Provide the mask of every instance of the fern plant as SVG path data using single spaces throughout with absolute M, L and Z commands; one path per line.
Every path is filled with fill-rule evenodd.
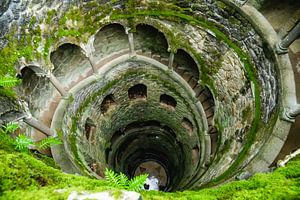
M 53 137 L 48 137 L 44 139 L 43 139 L 40 141 L 36 143 L 35 142 L 35 147 L 36 145 L 37 149 L 41 150 L 45 150 L 45 149 L 49 148 L 54 145 L 62 144 L 61 140 L 59 138 Z
M 16 78 L 8 76 L 4 76 L 6 77 L 0 77 L 0 86 L 3 87 L 10 88 L 15 86 L 19 84 L 20 82 L 20 80 Z
M 21 134 L 17 136 L 15 140 L 15 149 L 20 151 L 24 151 L 22 152 L 28 151 L 30 145 L 33 145 L 34 143 L 32 139 L 27 137 L 26 135 Z
M 0 77 L 0 95 L 2 95 L 10 97 L 15 97 L 16 94 L 15 93 L 12 89 L 12 87 L 16 86 L 17 85 L 21 82 L 21 80 L 14 77 L 6 76 L 2 77 Z
M 18 124 L 16 123 L 9 123 L 6 125 L 4 125 L 0 127 L 0 148 L 3 149 L 8 149 L 6 150 L 14 149 L 15 140 L 11 137 L 10 137 L 9 133 L 11 133 L 15 131 L 18 127 Z
M 122 189 L 124 189 L 137 192 L 142 190 L 148 176 L 148 174 L 144 174 L 137 176 L 136 176 L 130 180 L 129 180 L 127 176 L 121 172 L 120 174 L 114 172 L 113 170 L 106 168 L 105 173 L 105 177 L 108 182 L 110 186 Z
M 11 136 L 10 138 L 9 134 L 12 133 L 18 129 L 19 127 L 18 123 L 15 122 L 11 122 L 4 126 L 0 129 L 0 140 L 6 140 L 4 141 L 12 145 L 13 145 L 16 150 L 24 152 L 28 151 L 30 146 L 34 146 L 39 150 L 44 150 L 54 145 L 57 145 L 62 143 L 60 139 L 58 138 L 52 137 L 48 137 L 39 141 L 40 142 L 35 142 L 30 138 L 27 136 L 23 134 L 18 135 L 15 139 L 15 141 Z
M 12 132 L 16 131 L 19 127 L 18 123 L 14 122 L 9 122 L 7 125 L 2 127 L 2 131 L 6 134 L 12 133 Z

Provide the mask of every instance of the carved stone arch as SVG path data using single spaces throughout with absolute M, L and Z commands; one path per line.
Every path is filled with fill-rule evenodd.
M 33 71 L 36 75 L 40 77 L 42 76 L 46 76 L 47 74 L 47 73 L 41 66 L 36 63 L 33 63 L 29 64 L 25 66 L 25 65 L 20 67 L 18 70 L 18 75 L 22 76 L 22 71 L 26 69 L 27 68 Z
M 201 65 L 198 61 L 193 53 L 192 53 L 187 49 L 183 47 L 179 47 L 181 48 L 176 49 L 175 54 L 179 53 L 177 52 L 179 51 L 183 51 L 193 59 L 193 62 L 195 62 L 197 66 L 198 70 L 199 78 L 200 80 L 201 74 Z M 176 55 L 175 56 L 176 58 Z
M 123 27 L 124 31 L 126 31 L 126 29 L 127 25 L 123 23 L 119 22 L 113 22 L 111 23 L 106 23 L 98 29 L 95 31 L 94 36 L 95 36 L 100 32 L 106 27 L 113 25 L 118 25 Z
M 171 41 L 170 39 L 165 32 L 163 32 L 159 26 L 154 23 L 146 22 L 142 22 L 144 23 L 138 23 L 134 24 L 135 33 L 137 31 L 137 27 L 139 26 L 143 26 L 141 25 L 152 27 L 154 29 L 155 29 L 164 36 L 165 41 L 166 39 L 167 45 L 167 51 L 170 51 Z
M 64 37 L 60 39 L 59 38 L 58 42 L 57 42 L 53 45 L 50 47 L 50 52 L 49 50 L 50 57 L 52 53 L 56 51 L 62 46 L 67 44 L 71 44 L 77 46 L 81 49 L 80 44 L 79 40 L 78 42 L 76 38 L 72 37 Z
M 51 51 L 50 56 L 50 62 L 52 66 L 53 64 L 52 71 L 55 67 L 55 65 L 52 60 L 53 60 L 52 57 L 54 53 L 58 51 L 65 46 L 69 45 L 70 46 L 75 46 L 72 48 L 78 48 L 82 54 L 84 54 L 84 50 L 80 45 L 79 43 L 75 42 L 73 43 L 72 41 L 68 42 L 66 41 L 68 40 L 64 40 L 63 42 L 56 44 L 54 50 Z

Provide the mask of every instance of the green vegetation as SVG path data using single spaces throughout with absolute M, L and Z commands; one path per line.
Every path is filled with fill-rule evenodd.
M 29 154 L 15 151 L 4 151 L 1 144 L 0 149 L 0 200 L 17 199 L 29 200 L 42 199 L 66 199 L 70 192 L 75 190 L 79 192 L 83 191 L 98 192 L 106 190 L 110 190 L 118 193 L 120 190 L 110 186 L 109 182 L 102 180 L 97 180 L 75 175 L 67 175 L 56 169 L 55 169 L 36 159 Z M 232 182 L 216 188 L 207 189 L 195 191 L 188 191 L 169 193 L 150 191 L 141 191 L 143 199 L 157 199 L 161 200 L 170 199 L 296 199 L 300 197 L 300 158 L 298 157 L 288 163 L 286 167 L 279 168 L 272 173 L 264 174 L 257 174 L 248 180 Z
M 37 142 L 35 142 L 30 138 L 23 134 L 19 134 L 14 140 L 9 134 L 14 132 L 15 131 L 19 128 L 18 123 L 8 123 L 7 125 L 0 128 L 0 140 L 7 145 L 11 145 L 10 146 L 15 148 L 15 150 L 23 152 L 28 152 L 30 146 L 34 146 L 36 149 L 40 150 L 44 150 L 51 147 L 51 146 L 61 144 L 61 140 L 57 138 L 52 137 L 48 137 Z
M 142 190 L 144 183 L 145 183 L 148 176 L 148 174 L 144 174 L 142 175 L 136 176 L 130 180 L 129 180 L 127 176 L 121 172 L 118 174 L 114 172 L 114 171 L 107 168 L 106 167 L 105 173 L 105 177 L 108 182 L 109 185 L 116 188 L 123 189 L 131 191 L 135 191 L 137 192 Z
M 18 79 L 8 75 L 9 76 L 1 76 L 1 73 L 0 75 L 0 96 L 15 97 L 16 95 L 12 88 L 20 83 L 21 81 Z
M 91 10 L 87 13 L 81 8 L 76 7 L 67 12 L 60 18 L 58 26 L 55 24 L 47 29 L 47 33 L 41 32 L 40 26 L 33 26 L 38 23 L 36 16 L 32 18 L 29 25 L 30 34 L 25 34 L 20 40 L 16 40 L 14 34 L 9 34 L 5 37 L 9 42 L 7 46 L 0 51 L 0 94 L 11 97 L 15 95 L 11 88 L 20 82 L 14 78 L 15 74 L 14 66 L 20 57 L 24 57 L 29 60 L 42 57 L 47 61 L 52 46 L 62 37 L 71 37 L 83 41 L 108 22 L 102 21 L 106 16 L 110 16 L 109 21 L 118 21 L 127 19 L 128 23 L 134 25 L 140 19 L 149 17 L 193 24 L 209 29 L 215 34 L 218 40 L 222 41 L 234 50 L 244 64 L 245 70 L 255 89 L 255 119 L 248 134 L 247 142 L 236 160 L 229 170 L 215 180 L 212 185 L 218 183 L 232 174 L 244 160 L 257 136 L 261 119 L 260 89 L 255 70 L 248 55 L 242 49 L 223 33 L 217 25 L 200 18 L 186 14 L 190 10 L 185 10 L 170 3 L 153 3 L 143 10 L 136 10 L 135 1 L 128 1 L 124 10 L 114 10 L 108 5 L 100 5 L 93 1 L 89 3 Z M 46 148 L 56 143 L 55 138 L 50 138 L 35 144 L 23 134 L 14 139 L 8 135 L 15 130 L 13 126 L 6 127 L 0 131 L 0 195 L 3 195 L 3 199 L 42 199 L 46 197 L 56 199 L 65 198 L 71 190 L 89 190 L 100 191 L 110 188 L 109 183 L 71 175 L 67 175 L 47 166 L 30 155 L 21 151 L 28 151 L 28 145 L 35 145 L 40 149 Z M 176 198 L 187 199 L 256 199 L 293 199 L 300 196 L 299 190 L 300 186 L 299 173 L 300 159 L 296 159 L 287 166 L 271 174 L 265 174 L 257 175 L 248 181 L 235 182 L 222 186 L 217 189 L 207 189 L 199 191 L 190 191 L 171 193 L 143 192 L 144 199 L 172 199 Z M 220 66 L 219 62 L 214 63 L 214 67 L 208 68 L 200 55 L 189 47 L 181 37 L 176 38 L 169 33 L 168 41 L 173 52 L 179 47 L 188 49 L 194 56 L 200 65 L 203 73 L 201 79 L 202 84 L 214 89 L 214 86 L 211 75 L 217 72 Z M 47 14 L 43 23 L 47 26 L 55 22 L 51 19 L 58 16 L 55 10 L 51 10 Z M 72 136 L 73 142 L 72 151 L 79 160 L 75 143 L 75 136 Z M 75 22 L 78 26 L 70 28 L 66 24 L 69 20 Z M 248 118 L 249 112 L 246 108 L 243 112 L 244 119 Z M 41 52 L 37 52 L 38 47 L 43 47 Z M 64 189 L 64 192 L 54 192 L 59 189 Z M 48 38 L 43 38 L 42 34 L 48 34 Z M 235 18 L 230 18 L 231 22 L 235 22 Z M 73 119 L 73 127 L 75 124 L 77 119 Z M 17 32 L 12 27 L 11 33 Z M 219 6 L 226 8 L 225 3 Z M 171 32 L 162 28 L 165 33 Z

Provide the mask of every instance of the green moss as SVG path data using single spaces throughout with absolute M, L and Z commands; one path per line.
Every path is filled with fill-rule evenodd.
M 56 10 L 52 9 L 53 10 L 50 10 L 47 12 L 46 23 L 49 24 L 51 23 L 55 15 L 57 15 L 57 14 Z
M 101 191 L 109 188 L 105 182 L 74 175 L 67 175 L 53 168 L 25 153 L 10 153 L 0 150 L 0 199 L 46 199 L 65 199 L 71 190 L 94 190 Z M 60 189 L 64 189 L 65 191 L 61 193 L 54 191 Z
M 6 200 L 13 199 L 31 200 L 40 199 L 66 199 L 71 191 L 81 191 L 100 192 L 106 190 L 112 190 L 114 195 L 121 194 L 119 190 L 109 187 L 107 182 L 74 175 L 68 175 L 61 172 L 48 166 L 44 163 L 27 154 L 21 153 L 10 153 L 0 150 L 0 199 Z M 272 173 L 264 174 L 257 174 L 248 180 L 237 181 L 225 184 L 217 188 L 206 189 L 194 191 L 188 191 L 168 193 L 151 191 L 152 192 L 143 191 L 141 192 L 143 199 L 231 199 L 297 199 L 300 195 L 300 158 L 298 157 L 286 164 L 286 167 L 279 168 Z
M 59 37 L 70 36 L 79 37 L 81 34 L 78 30 L 74 29 L 64 30 L 66 29 L 59 29 L 57 33 L 58 38 Z
M 78 119 L 75 117 L 73 117 L 72 120 L 72 125 L 71 132 L 68 136 L 69 146 L 70 144 L 70 149 L 74 159 L 73 159 L 76 163 L 79 168 L 80 168 L 81 172 L 88 176 L 89 176 L 89 173 L 87 171 L 85 166 L 80 157 L 77 147 L 76 130 L 77 132 L 77 123 Z

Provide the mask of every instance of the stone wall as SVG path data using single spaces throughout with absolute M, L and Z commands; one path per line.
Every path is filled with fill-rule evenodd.
M 191 188 L 218 183 L 232 177 L 248 164 L 272 138 L 274 121 L 278 121 L 283 97 L 279 90 L 283 79 L 279 79 L 282 68 L 275 55 L 271 45 L 241 6 L 245 5 L 243 1 L 213 1 L 207 0 L 174 2 L 170 1 L 153 2 L 149 1 L 91 1 L 87 2 L 77 1 L 19 1 L 4 1 L 0 24 L 1 53 L 9 57 L 5 67 L 15 67 L 22 72 L 19 62 L 29 68 L 33 66 L 38 67 L 43 76 L 24 76 L 24 81 L 19 90 L 20 98 L 26 99 L 34 116 L 55 130 L 58 136 L 64 140 L 64 145 L 52 149 L 56 160 L 64 170 L 92 175 L 99 178 L 105 167 L 110 166 L 130 174 L 133 166 L 128 166 L 122 162 L 115 164 L 111 161 L 119 155 L 118 145 L 112 146 L 111 137 L 115 132 L 123 132 L 130 123 L 144 123 L 150 121 L 158 121 L 160 125 L 151 126 L 155 132 L 159 126 L 167 125 L 176 134 L 172 141 L 182 148 L 182 152 L 167 155 L 176 166 L 168 171 L 179 171 L 180 175 L 169 175 L 174 179 L 168 190 Z M 143 83 L 148 87 L 147 100 L 136 105 L 129 100 L 128 91 L 130 87 Z M 161 94 L 171 95 L 178 103 L 174 111 L 158 102 Z M 97 143 L 91 144 L 86 134 L 92 134 L 93 125 L 97 127 L 95 134 Z M 155 140 L 137 139 L 140 146 L 144 142 L 149 146 L 158 144 Z M 110 117 L 104 112 L 111 103 L 116 110 Z M 127 149 L 127 155 L 140 151 L 141 147 L 137 148 Z M 95 163 L 99 165 L 99 169 L 96 173 L 91 167 Z M 287 132 L 284 128 L 280 133 L 284 139 Z M 112 158 L 108 159 L 107 151 L 112 151 Z M 130 138 L 125 130 L 122 137 Z M 146 153 L 157 155 L 152 149 Z M 166 138 L 162 144 L 169 145 Z M 142 129 L 147 135 L 149 130 Z M 104 101 L 111 102 L 103 106 Z M 163 157 L 158 158 L 168 163 Z M 171 147 L 164 151 L 170 152 Z M 31 133 L 34 138 L 37 133 Z

